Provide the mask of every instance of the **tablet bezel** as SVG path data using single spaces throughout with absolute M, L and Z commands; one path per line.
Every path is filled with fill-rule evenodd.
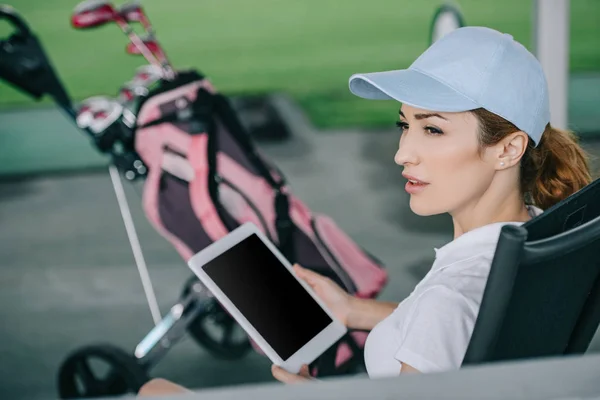
M 248 222 L 235 229 L 219 240 L 214 242 L 193 256 L 188 262 L 189 267 L 260 348 L 273 363 L 293 373 L 298 373 L 303 364 L 309 364 L 340 339 L 347 333 L 347 329 L 332 313 L 328 308 L 316 295 L 310 286 L 296 276 L 290 263 L 270 240 L 252 223 Z M 293 276 L 307 291 L 310 295 L 333 321 L 286 360 L 282 359 L 239 310 L 221 289 L 216 284 L 204 270 L 204 266 L 214 259 L 253 234 L 257 235 Z

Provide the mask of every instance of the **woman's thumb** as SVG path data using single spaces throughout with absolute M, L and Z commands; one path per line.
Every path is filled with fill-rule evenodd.
M 305 269 L 298 264 L 294 264 L 293 267 L 293 269 L 297 276 L 303 279 L 305 279 L 305 273 L 306 269 Z
M 304 268 L 297 264 L 296 263 L 293 267 L 298 277 L 302 279 L 312 286 L 316 284 L 317 283 L 320 276 L 312 271 Z

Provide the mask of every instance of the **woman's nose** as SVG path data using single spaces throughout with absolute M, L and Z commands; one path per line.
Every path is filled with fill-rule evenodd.
M 402 166 L 408 164 L 416 164 L 418 160 L 416 153 L 414 144 L 410 142 L 407 137 L 407 133 L 405 133 L 401 139 L 399 145 L 399 147 L 394 157 L 395 164 Z

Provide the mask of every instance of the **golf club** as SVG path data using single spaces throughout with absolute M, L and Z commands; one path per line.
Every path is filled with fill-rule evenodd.
M 118 100 L 121 104 L 130 103 L 134 101 L 138 97 L 147 95 L 149 92 L 149 87 L 154 82 L 146 81 L 141 81 L 131 80 L 133 81 L 126 82 L 119 90 Z
M 145 36 L 140 38 L 146 47 L 154 54 L 160 59 L 164 59 L 164 54 L 161 47 L 156 40 L 149 36 Z M 130 54 L 137 55 L 142 54 L 136 46 L 132 43 L 128 43 L 126 48 L 126 52 Z
M 123 32 L 127 35 L 130 40 L 151 64 L 157 65 L 163 69 L 165 78 L 170 80 L 174 78 L 174 73 L 172 69 L 169 65 L 163 65 L 150 50 L 145 45 L 141 38 L 136 34 L 126 20 L 118 13 L 110 2 L 105 0 L 85 0 L 77 5 L 74 10 L 71 19 L 72 26 L 78 29 L 88 29 L 101 26 L 111 22 L 116 22 Z
M 118 12 L 129 22 L 140 22 L 148 35 L 154 35 L 154 30 L 149 20 L 144 11 L 140 1 L 134 0 L 125 3 L 118 7 Z
M 76 113 L 75 120 L 78 127 L 91 133 L 96 146 L 103 152 L 111 155 L 112 163 L 122 170 L 126 179 L 132 181 L 145 175 L 147 171 L 145 166 L 133 152 L 133 130 L 135 123 L 135 115 L 126 107 L 119 103 L 116 99 L 105 96 L 94 96 L 84 100 Z
M 138 81 L 150 81 L 154 82 L 158 81 L 161 77 L 161 69 L 156 67 L 155 65 L 145 65 L 137 68 L 133 80 Z
M 159 43 L 154 30 L 139 0 L 134 0 L 125 3 L 116 9 L 118 13 L 128 22 L 137 22 L 141 23 L 146 33 L 146 37 L 142 39 L 147 44 L 152 41 L 152 47 L 148 46 L 154 54 L 156 54 L 162 63 L 172 69 L 172 65 L 168 59 L 164 50 Z M 130 51 L 129 46 L 127 52 L 131 54 L 139 54 L 138 52 Z
M 82 101 L 76 116 L 76 123 L 79 128 L 84 129 L 88 129 L 96 135 L 104 133 L 110 125 L 111 125 L 121 117 L 123 112 L 123 106 L 117 101 L 105 96 L 93 96 Z
M 147 95 L 154 84 L 158 82 L 161 78 L 161 69 L 153 65 L 146 65 L 138 68 L 137 69 L 133 79 L 125 83 L 119 90 L 118 101 L 131 111 L 135 106 L 135 101 L 138 97 Z

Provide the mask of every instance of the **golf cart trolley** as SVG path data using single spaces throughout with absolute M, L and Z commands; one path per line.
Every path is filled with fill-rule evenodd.
M 242 357 L 251 349 L 260 350 L 245 334 L 232 318 L 194 276 L 185 283 L 179 300 L 163 318 L 160 313 L 122 185 L 121 176 L 130 181 L 142 180 L 144 184 L 142 205 L 149 220 L 159 233 L 173 245 L 185 261 L 210 244 L 246 222 L 255 223 L 288 259 L 329 277 L 355 297 L 375 298 L 387 281 L 387 273 L 380 262 L 352 240 L 327 216 L 313 212 L 293 194 L 282 172 L 263 156 L 254 145 L 252 138 L 279 138 L 287 136 L 287 128 L 273 108 L 255 99 L 235 105 L 216 90 L 202 74 L 194 70 L 178 71 L 171 66 L 140 3 L 130 2 L 117 7 L 105 0 L 88 0 L 76 6 L 70 20 L 75 29 L 88 29 L 114 23 L 129 37 L 127 53 L 144 55 L 150 64 L 139 68 L 132 80 L 121 87 L 116 97 L 93 96 L 74 106 L 37 38 L 22 18 L 9 6 L 0 6 L 0 18 L 9 22 L 15 30 L 7 39 L 0 39 L 0 78 L 37 100 L 47 94 L 91 141 L 95 148 L 110 159 L 109 171 L 128 237 L 155 325 L 131 353 L 109 344 L 91 345 L 72 351 L 59 367 L 57 384 L 60 398 L 86 398 L 134 393 L 150 379 L 149 370 L 187 333 L 217 358 L 232 359 Z M 314 377 L 350 373 L 364 367 L 362 352 L 367 332 L 351 331 L 310 366 Z M 92 361 L 106 364 L 109 371 L 103 375 L 92 369 Z M 147 35 L 141 37 L 132 30 L 131 23 L 141 23 Z

